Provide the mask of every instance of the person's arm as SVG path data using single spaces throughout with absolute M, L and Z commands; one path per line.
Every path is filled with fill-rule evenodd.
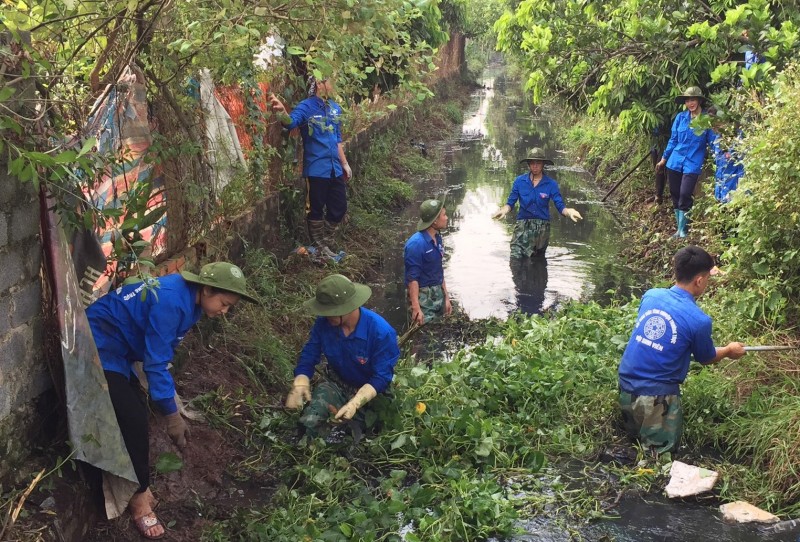
M 423 325 L 424 323 L 424 317 L 419 302 L 419 284 L 417 280 L 412 280 L 407 285 L 412 324 Z
M 160 303 L 152 292 L 153 299 L 145 329 L 145 350 L 143 362 L 143 369 L 148 379 L 148 392 L 152 401 L 166 418 L 168 435 L 179 448 L 185 447 L 190 430 L 187 424 L 178 410 L 175 400 L 175 383 L 167 367 L 174 356 L 173 344 L 179 335 L 178 327 L 181 320 L 178 307 L 174 306 L 168 296 L 164 295 Z
M 557 184 L 556 188 L 551 195 L 551 199 L 561 215 L 571 219 L 574 223 L 582 219 L 581 214 L 575 209 L 566 207 Z
M 667 162 L 674 149 L 677 144 L 678 136 L 678 125 L 680 117 L 680 112 L 675 118 L 672 125 L 670 138 L 662 156 L 661 160 L 657 163 L 656 168 L 657 170 L 662 168 Z
M 352 170 L 347 160 L 344 150 L 344 146 L 341 140 L 338 144 L 338 156 L 341 164 L 344 171 L 344 175 L 346 182 L 352 178 Z
M 510 194 L 505 205 L 498 210 L 491 218 L 498 218 L 502 219 L 513 209 L 516 203 L 519 198 L 519 190 L 516 179 L 512 186 L 512 189 Z
M 322 353 L 321 320 L 319 317 L 315 322 L 310 332 L 309 338 L 300 353 L 297 366 L 294 371 L 294 376 L 304 375 L 311 379 L 314 374 L 315 366 L 319 363 Z
M 419 280 L 422 274 L 422 255 L 415 242 L 416 238 L 415 236 L 411 242 L 407 244 L 404 251 L 405 280 L 408 293 L 412 324 L 416 324 L 420 325 L 424 324 L 424 318 L 419 303 Z
M 716 363 L 726 358 L 735 359 L 733 360 L 739 359 L 745 355 L 744 344 L 737 342 L 731 342 L 723 347 L 716 347 L 716 356 L 705 364 L 711 364 Z
M 447 288 L 446 283 L 443 279 L 442 285 L 442 289 L 444 294 L 444 314 L 449 316 L 452 312 L 452 306 L 449 294 Z

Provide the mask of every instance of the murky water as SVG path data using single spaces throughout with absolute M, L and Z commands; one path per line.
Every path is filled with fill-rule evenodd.
M 440 145 L 446 157 L 446 170 L 441 174 L 415 183 L 418 199 L 397 219 L 398 241 L 385 252 L 386 288 L 370 302 L 399 330 L 406 329 L 406 305 L 403 278 L 403 244 L 414 233 L 420 201 L 445 194 L 450 224 L 443 236 L 446 249 L 445 279 L 457 309 L 473 319 L 493 316 L 503 318 L 518 310 L 531 314 L 551 308 L 563 300 L 587 298 L 604 299 L 608 290 L 622 296 L 643 289 L 643 282 L 618 262 L 622 224 L 612 209 L 599 202 L 601 195 L 583 170 L 568 162 L 565 152 L 557 147 L 552 134 L 552 119 L 545 113 L 533 115 L 523 103 L 518 83 L 506 78 L 501 65 L 488 68 L 481 85 L 465 115 L 461 133 Z M 555 518 L 541 517 L 521 523 L 527 533 L 513 540 L 555 542 L 579 540 L 633 542 L 753 542 L 758 540 L 795 541 L 797 534 L 761 534 L 755 527 L 723 524 L 716 508 L 688 502 L 671 502 L 662 497 L 627 495 L 608 513 L 620 518 L 567 527 Z M 534 146 L 544 147 L 556 163 L 545 172 L 558 181 L 567 206 L 577 208 L 585 220 L 575 223 L 558 215 L 551 205 L 551 239 L 545 258 L 511 262 L 509 258 L 513 216 L 501 222 L 490 217 L 507 199 L 514 178 L 527 170 L 519 161 Z
M 488 69 L 482 83 L 484 88 L 474 94 L 472 105 L 466 112 L 461 133 L 441 144 L 446 160 L 446 170 L 432 179 L 422 179 L 417 186 L 417 199 L 399 219 L 398 229 L 404 232 L 387 252 L 386 261 L 388 287 L 383 301 L 378 300 L 380 310 L 399 330 L 405 326 L 406 317 L 402 252 L 404 241 L 414 233 L 419 203 L 425 199 L 445 195 L 450 224 L 443 236 L 446 250 L 445 279 L 456 307 L 471 318 L 504 317 L 517 310 L 532 314 L 551 308 L 562 300 L 602 296 L 609 287 L 617 289 L 624 283 L 627 292 L 633 285 L 631 274 L 613 261 L 619 250 L 620 223 L 608 208 L 600 203 L 597 191 L 586 172 L 566 160 L 564 152 L 556 146 L 551 129 L 551 120 L 545 115 L 534 115 L 524 106 L 518 83 L 506 79 L 500 66 Z M 559 215 L 551 205 L 551 237 L 546 257 L 512 262 L 509 257 L 514 218 L 512 213 L 505 221 L 492 220 L 491 215 L 505 203 L 515 177 L 528 170 L 520 161 L 533 146 L 544 147 L 557 164 L 546 169 L 546 174 L 558 180 L 566 205 L 578 209 L 585 219 L 577 224 Z

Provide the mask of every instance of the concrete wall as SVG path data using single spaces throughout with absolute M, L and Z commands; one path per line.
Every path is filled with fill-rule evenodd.
M 52 386 L 43 353 L 42 290 L 40 272 L 42 253 L 39 222 L 39 205 L 37 195 L 30 183 L 24 185 L 6 174 L 7 166 L 0 160 L 0 478 L 4 477 L 18 462 L 26 457 L 32 441 L 37 439 L 38 428 L 42 427 L 38 411 L 41 394 Z

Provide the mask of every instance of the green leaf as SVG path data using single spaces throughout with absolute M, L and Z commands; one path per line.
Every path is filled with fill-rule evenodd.
M 303 55 L 305 54 L 305 50 L 299 47 L 295 46 L 288 46 L 286 50 L 288 54 L 296 56 Z
M 339 526 L 340 531 L 348 538 L 352 537 L 353 532 L 352 528 L 347 524 L 343 523 L 339 525 Z
M 163 474 L 178 471 L 183 468 L 183 461 L 174 452 L 167 452 L 160 455 L 157 460 L 155 466 L 156 471 Z M 143 290 L 143 292 L 147 290 Z

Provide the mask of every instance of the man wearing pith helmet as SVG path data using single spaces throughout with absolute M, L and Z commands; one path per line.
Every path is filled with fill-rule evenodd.
M 544 165 L 553 165 L 553 161 L 547 158 L 543 148 L 534 147 L 520 163 L 526 163 L 529 171 L 517 177 L 514 181 L 511 192 L 505 205 L 493 215 L 493 218 L 505 218 L 519 200 L 519 210 L 511 241 L 511 258 L 517 259 L 544 255 L 549 242 L 550 232 L 550 201 L 554 204 L 559 213 L 575 222 L 583 218 L 577 210 L 565 206 L 558 184 L 555 180 L 543 173 Z
M 338 421 L 355 419 L 360 425 L 365 426 L 363 406 L 380 394 L 387 391 L 393 379 L 395 366 L 399 357 L 396 332 L 381 316 L 363 306 L 372 293 L 369 286 L 353 282 L 343 275 L 334 274 L 320 280 L 314 297 L 304 303 L 307 310 L 317 317 L 307 342 L 300 353 L 292 389 L 287 397 L 286 408 L 303 410 L 300 421 L 310 437 L 322 436 L 329 428 L 326 424 L 331 415 Z M 328 362 L 323 379 L 312 391 L 310 382 L 323 354 Z
M 421 203 L 416 232 L 407 240 L 404 250 L 405 280 L 410 308 L 412 324 L 421 325 L 441 316 L 451 314 L 452 308 L 443 273 L 443 263 L 444 249 L 441 232 L 447 226 L 448 220 L 443 198 L 439 199 L 429 199 Z
M 134 367 L 134 362 L 141 361 L 148 381 L 148 390 L 151 401 L 165 417 L 169 436 L 179 448 L 186 445 L 189 428 L 178 410 L 175 398 L 175 384 L 167 367 L 174 357 L 174 349 L 203 315 L 213 318 L 224 315 L 241 299 L 258 303 L 249 293 L 244 275 L 240 268 L 228 262 L 216 262 L 204 265 L 198 275 L 187 271 L 124 285 L 100 298 L 86 308 L 86 313 L 108 386 L 109 393 L 121 433 L 139 483 L 139 488 L 130 500 L 128 505 L 135 527 L 144 538 L 161 538 L 165 532 L 163 526 L 153 511 L 154 497 L 149 487 L 150 467 L 149 463 L 148 410 Z

